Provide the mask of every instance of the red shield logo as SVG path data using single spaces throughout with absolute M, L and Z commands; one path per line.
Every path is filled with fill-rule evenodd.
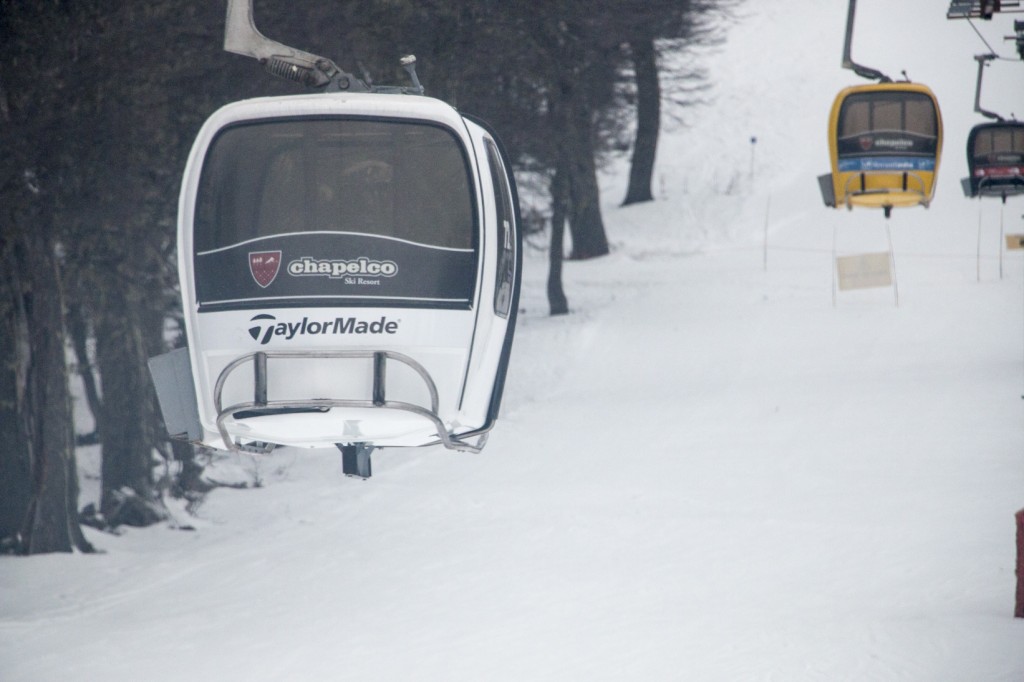
M 873 145 L 873 137 L 869 136 L 862 136 L 858 138 L 858 142 L 860 147 L 863 151 L 867 151 L 871 149 Z
M 281 251 L 265 251 L 263 252 L 249 252 L 249 259 L 250 272 L 258 285 L 263 288 L 268 287 L 275 279 L 279 271 L 282 253 Z

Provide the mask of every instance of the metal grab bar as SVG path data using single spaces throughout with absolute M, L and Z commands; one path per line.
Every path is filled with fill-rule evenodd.
M 905 171 L 894 171 L 877 170 L 873 171 L 861 171 L 854 174 L 847 178 L 844 188 L 844 194 L 849 195 L 858 195 L 884 193 L 888 193 L 897 191 L 902 192 L 908 192 L 918 194 L 925 196 L 925 191 L 926 183 L 918 174 Z M 866 177 L 871 176 L 879 176 L 884 175 L 888 176 L 899 175 L 903 175 L 903 186 L 901 189 L 889 188 L 865 189 L 850 191 L 850 186 L 852 182 L 856 181 L 863 187 Z M 910 189 L 907 185 L 907 180 L 912 178 L 919 184 L 921 189 Z
M 878 170 L 874 171 L 861 171 L 848 177 L 844 186 L 845 205 L 852 210 L 851 197 L 893 193 L 912 194 L 920 197 L 919 203 L 926 207 L 931 203 L 925 190 L 927 184 L 918 174 L 905 171 L 893 171 Z M 871 189 L 865 189 L 865 181 L 867 176 L 879 176 L 882 175 L 890 176 L 902 175 L 902 189 L 883 187 Z M 920 185 L 920 189 L 910 189 L 907 181 L 912 178 Z M 851 183 L 857 181 L 862 189 L 851 191 L 850 188 Z
M 977 193 L 991 196 L 1010 195 L 1015 195 L 1024 192 L 1024 175 L 1019 174 L 996 176 L 983 176 L 977 183 Z M 1012 189 L 1012 192 L 1008 192 L 1007 189 Z
M 238 412 L 254 409 L 327 409 L 332 407 L 393 409 L 418 415 L 430 421 L 436 430 L 439 440 L 426 445 L 441 443 L 448 449 L 473 452 L 480 452 L 486 440 L 486 430 L 477 430 L 460 436 L 448 432 L 438 414 L 439 398 L 436 385 L 429 373 L 419 362 L 404 354 L 393 351 L 283 351 L 257 352 L 241 356 L 226 365 L 218 376 L 214 389 L 214 405 L 217 412 L 216 425 L 225 446 L 238 452 L 242 448 L 232 441 L 224 422 Z M 373 386 L 370 400 L 320 398 L 300 400 L 268 400 L 267 364 L 270 358 L 307 359 L 373 359 Z M 428 390 L 430 398 L 430 409 L 403 401 L 390 401 L 386 399 L 386 360 L 398 361 L 411 368 L 423 381 Z M 236 403 L 224 409 L 222 397 L 223 389 L 229 375 L 239 367 L 253 361 L 254 377 L 254 399 L 250 402 Z M 463 437 L 481 436 L 477 445 L 464 442 Z

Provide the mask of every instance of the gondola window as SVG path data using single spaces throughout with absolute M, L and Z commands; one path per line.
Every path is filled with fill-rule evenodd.
M 197 298 L 201 310 L 259 308 L 270 302 L 277 306 L 357 306 L 470 308 L 473 304 L 479 247 L 476 199 L 466 149 L 453 132 L 441 125 L 418 121 L 386 119 L 293 117 L 245 122 L 228 126 L 216 135 L 206 155 L 197 193 L 193 232 Z M 277 270 L 264 266 L 266 260 L 276 261 Z

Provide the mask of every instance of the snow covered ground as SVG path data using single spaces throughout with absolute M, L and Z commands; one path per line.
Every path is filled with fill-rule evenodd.
M 860 79 L 839 68 L 846 4 L 838 0 L 762 0 L 748 5 L 711 63 L 714 101 L 686 112 L 690 128 L 675 128 L 662 145 L 656 203 L 621 210 L 622 165 L 611 167 L 605 179 L 606 217 L 615 253 L 598 261 L 567 264 L 566 288 L 574 314 L 550 319 L 544 297 L 545 255 L 529 251 L 520 322 L 501 420 L 481 456 L 439 451 L 377 453 L 369 482 L 343 477 L 337 451 L 282 449 L 260 460 L 224 458 L 213 471 L 262 481 L 259 489 L 217 489 L 192 517 L 177 509 L 177 521 L 192 531 L 163 527 L 89 536 L 104 554 L 0 559 L 0 678 L 7 682 L 66 680 L 778 680 L 1019 681 L 1024 679 L 1024 621 L 1014 619 L 1014 512 L 1024 506 L 1024 251 L 1000 252 L 1000 230 L 1024 234 L 1024 200 L 971 202 L 960 192 L 966 134 L 973 123 L 974 55 L 988 51 L 966 22 L 945 20 L 945 2 L 861 0 L 853 58 L 864 64 L 930 84 L 942 103 L 947 138 L 936 199 L 931 209 L 896 210 L 890 222 L 900 300 L 887 288 L 832 293 L 832 235 L 844 255 L 888 248 L 881 213 L 830 211 L 821 205 L 814 176 L 827 171 L 826 119 L 835 92 Z M 1024 116 L 1024 62 L 1000 61 L 986 72 L 985 107 Z M 1008 57 L 1008 15 L 977 27 Z

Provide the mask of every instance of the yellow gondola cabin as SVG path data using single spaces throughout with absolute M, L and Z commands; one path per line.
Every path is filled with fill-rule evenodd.
M 884 82 L 845 88 L 836 96 L 829 119 L 829 146 L 832 172 L 819 178 L 823 197 L 827 206 L 883 208 L 887 216 L 893 207 L 928 206 L 933 197 L 942 145 L 942 120 L 937 100 L 929 88 L 921 84 L 906 82 Z

